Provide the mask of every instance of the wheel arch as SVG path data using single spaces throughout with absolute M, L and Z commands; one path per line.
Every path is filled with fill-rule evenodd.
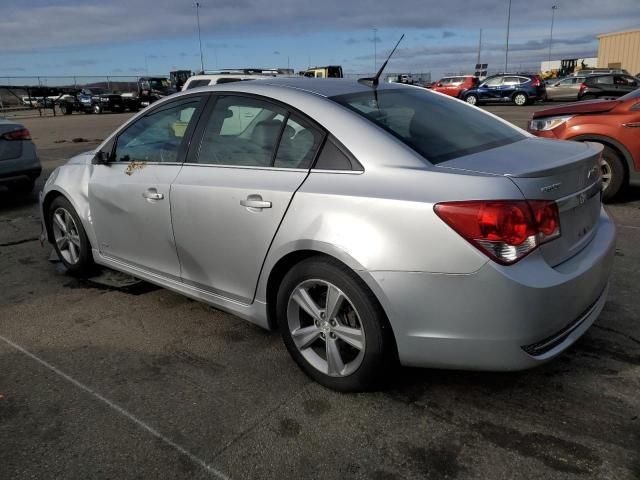
M 321 246 L 314 245 L 306 248 L 291 251 L 281 256 L 268 271 L 263 288 L 264 299 L 266 303 L 267 323 L 270 330 L 277 330 L 276 303 L 278 289 L 285 275 L 297 264 L 311 257 L 322 257 L 339 262 L 354 272 L 372 292 L 386 316 L 391 328 L 395 344 L 396 338 L 392 320 L 392 310 L 388 299 L 381 288 L 369 273 L 361 267 L 359 263 L 345 254 L 341 254 Z
M 96 245 L 93 229 L 87 223 L 83 210 L 69 193 L 57 185 L 56 188 L 52 188 L 45 193 L 42 200 L 41 213 L 43 217 L 43 222 L 45 226 L 47 239 L 51 244 L 52 240 L 52 227 L 49 222 L 48 213 L 49 207 L 56 198 L 62 197 L 69 201 L 76 212 L 81 221 L 89 242 L 92 247 Z

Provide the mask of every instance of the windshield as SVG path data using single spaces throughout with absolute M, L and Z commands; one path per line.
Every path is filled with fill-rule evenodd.
M 151 88 L 154 89 L 159 89 L 159 90 L 168 88 L 172 85 L 168 79 L 149 79 L 149 83 Z
M 526 137 L 519 131 L 484 113 L 476 107 L 470 107 L 461 102 L 417 88 L 398 88 L 377 91 L 377 102 L 374 91 L 336 96 L 331 99 L 361 115 L 401 140 L 434 165 L 453 158 L 486 150 L 518 141 Z
M 99 95 L 107 93 L 107 90 L 103 88 L 99 88 L 93 87 L 92 88 L 86 89 L 89 94 L 95 95 Z
M 624 101 L 632 99 L 640 99 L 640 88 L 637 89 L 621 97 L 620 98 L 621 101 Z

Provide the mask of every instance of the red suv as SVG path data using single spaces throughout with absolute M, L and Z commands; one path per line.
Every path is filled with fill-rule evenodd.
M 640 88 L 615 100 L 600 101 L 596 100 L 570 104 L 535 112 L 529 124 L 529 131 L 537 136 L 556 139 L 597 142 L 604 145 L 602 160 L 603 199 L 608 200 L 612 198 L 627 184 L 640 186 Z
M 476 87 L 479 83 L 478 78 L 473 76 L 452 76 L 448 77 L 445 77 L 436 82 L 431 85 L 431 89 L 440 93 L 441 93 L 458 98 L 462 92 L 468 89 Z

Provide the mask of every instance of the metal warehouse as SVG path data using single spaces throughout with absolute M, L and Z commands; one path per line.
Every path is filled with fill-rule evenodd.
M 598 62 L 598 67 L 611 68 L 621 68 L 626 69 L 631 75 L 638 75 L 640 72 L 640 29 L 627 31 L 608 33 L 599 35 Z

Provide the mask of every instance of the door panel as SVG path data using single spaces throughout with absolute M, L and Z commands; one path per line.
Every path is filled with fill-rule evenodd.
M 92 219 L 98 242 L 97 247 L 103 255 L 118 259 L 178 279 L 180 275 L 180 267 L 176 252 L 171 224 L 170 199 L 170 185 L 180 170 L 181 165 L 143 164 L 131 171 L 131 164 L 125 163 L 107 165 L 95 165 L 89 185 L 89 197 Z
M 91 216 L 98 242 L 97 248 L 101 254 L 176 279 L 180 279 L 180 266 L 176 251 L 171 222 L 170 186 L 180 170 L 193 125 L 204 100 L 204 96 L 190 96 L 181 100 L 158 106 L 119 133 L 112 151 L 108 152 L 109 164 L 93 166 L 88 188 Z
M 307 171 L 296 171 L 224 167 L 201 165 L 185 165 L 172 186 L 171 203 L 175 235 L 182 272 L 183 281 L 245 303 L 251 303 L 261 267 L 272 239 L 294 193 L 306 178 Z M 246 201 L 271 202 L 268 208 L 256 208 Z

